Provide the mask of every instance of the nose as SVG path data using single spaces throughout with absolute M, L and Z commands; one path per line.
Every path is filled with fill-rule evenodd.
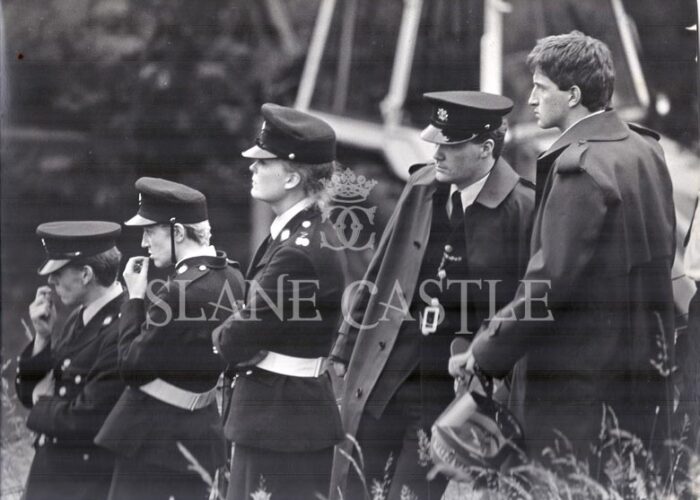
M 443 149 L 441 145 L 436 145 L 433 155 L 433 159 L 437 161 L 444 160 L 444 153 Z
M 149 242 L 147 233 L 144 231 L 142 236 L 141 245 L 142 248 L 146 248 L 149 246 Z
M 258 161 L 254 162 L 249 166 L 249 171 L 252 173 L 256 173 L 257 171 L 257 165 Z
M 55 273 L 50 273 L 52 274 L 49 274 L 47 281 L 49 285 L 51 285 L 55 286 L 56 284 L 56 277 Z
M 538 103 L 537 98 L 535 92 L 535 88 L 533 88 L 529 96 L 528 101 L 528 105 L 532 106 L 536 106 Z

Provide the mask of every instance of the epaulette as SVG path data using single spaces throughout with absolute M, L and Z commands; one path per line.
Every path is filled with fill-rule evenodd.
M 202 263 L 195 265 L 184 263 L 176 268 L 175 280 L 183 282 L 187 285 L 197 280 L 208 273 L 211 269 L 206 264 Z
M 414 174 L 416 172 L 426 166 L 430 164 L 428 163 L 419 163 L 417 164 L 411 165 L 408 170 L 410 175 Z
M 627 123 L 628 127 L 633 131 L 641 135 L 649 136 L 653 138 L 657 141 L 659 141 L 661 137 L 658 133 L 652 130 L 635 123 Z
M 588 147 L 588 142 L 584 140 L 580 140 L 569 145 L 559 156 L 556 161 L 556 172 L 564 174 L 571 173 L 575 173 L 584 170 L 582 163 L 582 158 Z

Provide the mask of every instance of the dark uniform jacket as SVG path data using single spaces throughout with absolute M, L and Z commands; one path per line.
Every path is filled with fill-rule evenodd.
M 214 334 L 214 340 L 224 358 L 232 366 L 243 363 L 236 381 L 225 426 L 226 437 L 234 442 L 262 449 L 282 451 L 308 451 L 329 448 L 342 439 L 343 433 L 329 376 L 326 372 L 317 378 L 287 376 L 252 367 L 248 361 L 262 358 L 260 354 L 268 351 L 289 356 L 308 358 L 325 357 L 329 351 L 340 320 L 345 268 L 343 253 L 323 245 L 323 241 L 338 248 L 336 230 L 329 221 L 323 221 L 319 208 L 309 207 L 293 217 L 276 239 L 260 250 L 253 260 L 247 274 L 248 290 L 246 305 L 240 316 L 231 316 Z
M 186 471 L 188 463 L 175 444 L 179 441 L 189 450 L 205 469 L 211 471 L 225 462 L 225 445 L 218 411 L 215 402 L 206 407 L 189 411 L 159 400 L 141 391 L 139 386 L 158 378 L 187 391 L 203 393 L 215 387 L 223 366 L 211 343 L 211 332 L 232 311 L 233 301 L 243 297 L 243 278 L 236 264 L 226 260 L 226 255 L 220 252 L 215 256 L 197 256 L 181 261 L 172 275 L 159 289 L 156 285 L 153 300 L 131 299 L 124 303 L 120 324 L 119 361 L 121 375 L 128 385 L 95 441 L 124 457 L 179 471 Z
M 560 137 L 538 160 L 538 209 L 533 229 L 531 255 L 524 281 L 512 302 L 498 314 L 474 341 L 473 352 L 478 365 L 492 375 L 503 376 L 516 365 L 511 393 L 511 406 L 524 425 L 528 446 L 534 451 L 552 443 L 555 428 L 564 433 L 578 450 L 587 451 L 587 443 L 599 434 L 603 404 L 611 405 L 620 421 L 620 427 L 648 440 L 656 407 L 660 405 L 659 422 L 665 421 L 666 385 L 670 378 L 661 374 L 673 364 L 673 300 L 671 284 L 671 267 L 675 246 L 674 234 L 675 220 L 671 181 L 662 150 L 652 132 L 624 124 L 615 112 L 608 111 L 582 120 Z M 538 300 L 547 296 L 548 307 Z
M 450 343 L 458 332 L 469 339 L 489 313 L 489 295 L 493 291 L 496 304 L 506 304 L 514 290 L 527 262 L 529 239 L 534 203 L 534 190 L 514 172 L 505 160 L 499 159 L 474 203 L 465 210 L 464 224 L 454 231 L 444 220 L 450 185 L 436 183 L 434 167 L 421 168 L 412 175 L 398 202 L 364 278 L 367 283 L 357 287 L 332 353 L 334 359 L 349 360 L 341 406 L 341 414 L 345 432 L 355 436 L 364 411 L 379 418 L 400 385 L 420 363 L 422 379 L 436 381 L 430 388 L 432 400 L 439 391 L 446 405 L 453 396 L 452 381 L 447 371 Z M 426 337 L 421 336 L 418 314 L 431 297 L 437 297 L 445 310 L 445 319 L 436 332 Z M 336 453 L 331 491 L 344 480 L 350 464 Z M 448 254 L 444 267 L 446 273 L 442 290 L 437 292 L 435 283 L 425 284 L 422 298 L 420 288 L 426 279 L 437 280 L 436 272 L 444 254 Z M 480 280 L 481 285 L 468 285 L 465 294 L 461 289 L 466 280 Z M 495 281 L 492 289 L 486 280 Z
M 82 308 L 75 309 L 68 318 L 59 336 L 52 340 L 52 344 L 32 357 L 33 342 L 20 355 L 16 383 L 17 394 L 24 405 L 31 409 L 27 422 L 28 428 L 37 433 L 34 458 L 28 478 L 26 493 L 26 499 L 93 499 L 106 498 L 110 483 L 114 457 L 111 453 L 94 445 L 92 441 L 124 389 L 117 367 L 118 316 L 123 294 L 100 309 L 83 328 L 81 318 Z M 54 395 L 41 397 L 32 405 L 32 393 L 37 383 L 52 370 L 55 382 Z

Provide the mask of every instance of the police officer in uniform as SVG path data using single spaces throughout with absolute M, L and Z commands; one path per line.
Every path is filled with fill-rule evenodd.
M 434 107 L 430 124 L 422 133 L 423 140 L 436 144 L 433 164 L 413 166 L 410 178 L 347 315 L 331 357 L 339 375 L 347 370 L 341 411 L 345 432 L 356 437 L 363 452 L 367 480 L 382 479 L 389 462 L 388 499 L 404 498 L 408 489 L 420 499 L 440 499 L 447 483 L 441 478 L 430 484 L 427 480 L 427 443 L 432 422 L 454 397 L 453 383 L 446 369 L 451 342 L 457 333 L 467 340 L 498 305 L 506 303 L 516 288 L 527 260 L 534 195 L 533 187 L 520 178 L 500 155 L 506 130 L 503 118 L 512 108 L 512 100 L 501 96 L 471 91 L 450 91 L 425 94 Z M 353 445 L 347 440 L 336 454 L 330 495 L 337 499 L 341 490 L 346 498 L 362 498 L 362 486 L 343 452 L 353 453 Z
M 262 108 L 264 123 L 254 146 L 243 153 L 244 157 L 253 159 L 251 196 L 268 204 L 276 215 L 268 236 L 257 250 L 247 272 L 248 290 L 244 309 L 230 317 L 214 334 L 214 341 L 227 363 L 238 370 L 225 427 L 226 435 L 234 444 L 228 500 L 247 500 L 262 487 L 276 500 L 311 498 L 327 492 L 334 445 L 342 439 L 343 434 L 329 375 L 324 368 L 324 357 L 328 353 L 339 322 L 345 270 L 344 254 L 330 247 L 339 247 L 336 230 L 329 221 L 324 221 L 320 209 L 323 181 L 329 179 L 334 169 L 335 151 L 335 133 L 325 122 L 293 109 L 266 103 Z
M 47 260 L 39 270 L 39 275 L 48 277 L 49 286 L 38 287 L 35 300 L 29 306 L 30 319 L 35 332 L 34 339 L 20 355 L 16 384 L 17 394 L 24 405 L 30 409 L 27 426 L 37 434 L 34 457 L 28 479 L 25 496 L 26 500 L 53 499 L 103 499 L 107 497 L 115 456 L 93 444 L 93 439 L 124 388 L 118 374 L 117 360 L 118 316 L 124 293 L 117 279 L 121 254 L 114 244 L 122 229 L 116 223 L 97 221 L 63 221 L 43 223 L 36 229 L 47 253 Z M 61 329 L 56 326 L 55 296 L 66 305 L 74 308 Z
M 210 229 L 205 196 L 197 190 L 168 180 L 144 177 L 137 180 L 135 185 L 141 199 L 138 212 L 126 225 L 143 227 L 142 247 L 148 250 L 150 257 L 131 257 L 123 273 L 129 296 L 121 311 L 119 339 L 119 363 L 121 374 L 128 385 L 96 439 L 97 443 L 115 452 L 117 457 L 109 498 L 135 500 L 159 498 L 186 499 L 207 498 L 207 486 L 199 475 L 189 469 L 190 463 L 176 444 L 181 444 L 210 475 L 225 462 L 225 445 L 215 398 L 215 387 L 223 365 L 211 343 L 211 332 L 232 310 L 234 302 L 243 296 L 243 279 L 236 263 L 227 260 L 226 255 L 210 245 Z M 167 280 L 146 280 L 151 259 L 156 267 L 165 268 L 174 265 L 174 271 Z

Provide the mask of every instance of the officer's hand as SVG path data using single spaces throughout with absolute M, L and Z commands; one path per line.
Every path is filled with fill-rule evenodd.
M 49 339 L 53 330 L 56 320 L 57 313 L 52 298 L 52 289 L 48 286 L 42 286 L 37 289 L 36 295 L 34 300 L 29 306 L 29 315 L 36 334 L 37 338 L 44 342 Z
M 448 364 L 448 371 L 454 378 L 465 379 L 474 372 L 475 359 L 470 348 L 467 352 L 457 354 L 450 357 Z
M 124 270 L 123 275 L 124 280 L 131 299 L 142 299 L 145 297 L 148 284 L 147 278 L 149 263 L 148 257 L 136 256 L 129 259 Z
M 341 378 L 345 376 L 346 370 L 346 364 L 343 362 L 335 360 L 332 360 L 331 363 L 336 376 Z

